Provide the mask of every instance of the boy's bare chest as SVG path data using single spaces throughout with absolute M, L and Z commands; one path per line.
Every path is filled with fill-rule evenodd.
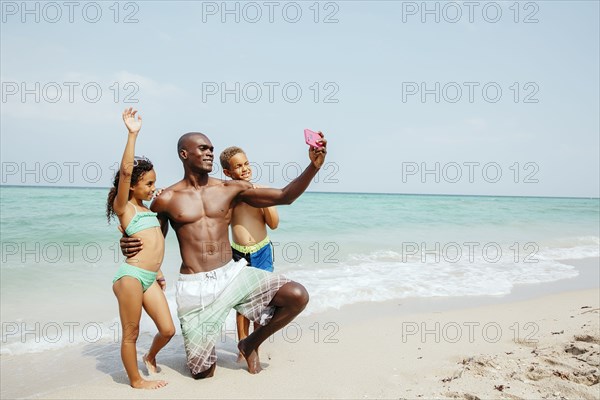
M 238 203 L 233 209 L 231 223 L 233 225 L 241 224 L 242 225 L 246 225 L 252 223 L 257 223 L 264 224 L 264 216 L 262 210 L 258 208 L 253 207 L 245 203 Z

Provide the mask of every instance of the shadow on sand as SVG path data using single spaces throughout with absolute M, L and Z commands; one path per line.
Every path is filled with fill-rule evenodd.
M 88 357 L 94 357 L 96 361 L 96 369 L 102 373 L 110 375 L 115 383 L 129 385 L 129 380 L 125 372 L 120 355 L 120 342 L 93 342 L 85 346 L 82 355 Z M 176 335 L 158 355 L 157 360 L 159 371 L 163 368 L 168 368 L 192 379 L 187 364 L 182 335 Z M 237 340 L 228 336 L 223 336 L 217 343 L 217 374 L 220 367 L 231 370 L 248 370 L 245 360 L 237 362 L 238 357 Z M 141 335 L 137 342 L 138 368 L 144 378 L 151 378 L 157 375 L 149 375 L 145 365 L 142 361 L 142 357 L 150 346 L 152 339 L 152 335 Z M 269 364 L 261 360 L 262 369 L 268 368 Z

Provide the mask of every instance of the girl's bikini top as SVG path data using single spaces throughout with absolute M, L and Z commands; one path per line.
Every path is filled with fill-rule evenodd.
M 160 223 L 156 217 L 158 213 L 152 212 L 138 212 L 136 207 L 130 202 L 136 213 L 128 225 L 125 229 L 125 233 L 130 236 L 140 231 L 154 227 L 160 227 Z

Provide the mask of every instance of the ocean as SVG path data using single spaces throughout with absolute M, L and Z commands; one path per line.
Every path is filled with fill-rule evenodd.
M 578 271 L 564 260 L 600 257 L 600 199 L 332 193 L 305 193 L 292 206 L 279 206 L 280 226 L 269 234 L 274 244 L 275 270 L 305 285 L 312 298 L 303 315 L 310 315 L 357 302 L 377 302 L 408 298 L 508 295 L 517 285 L 536 285 L 577 277 Z M 1 286 L 2 354 L 17 354 L 42 351 L 79 343 L 118 338 L 120 333 L 117 304 L 111 288 L 113 276 L 122 258 L 118 245 L 119 234 L 115 222 L 108 224 L 105 215 L 106 189 L 89 188 L 14 187 L 2 186 L 0 190 Z M 167 297 L 176 321 L 174 286 L 181 260 L 173 230 L 167 236 L 165 261 L 162 268 L 168 282 Z M 143 334 L 156 332 L 152 321 L 144 314 L 141 326 Z

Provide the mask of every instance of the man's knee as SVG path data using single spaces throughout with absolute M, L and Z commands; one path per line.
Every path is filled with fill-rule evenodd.
M 304 309 L 308 303 L 309 299 L 309 296 L 308 292 L 304 286 L 296 282 L 290 282 L 290 297 L 292 301 L 293 305 Z

